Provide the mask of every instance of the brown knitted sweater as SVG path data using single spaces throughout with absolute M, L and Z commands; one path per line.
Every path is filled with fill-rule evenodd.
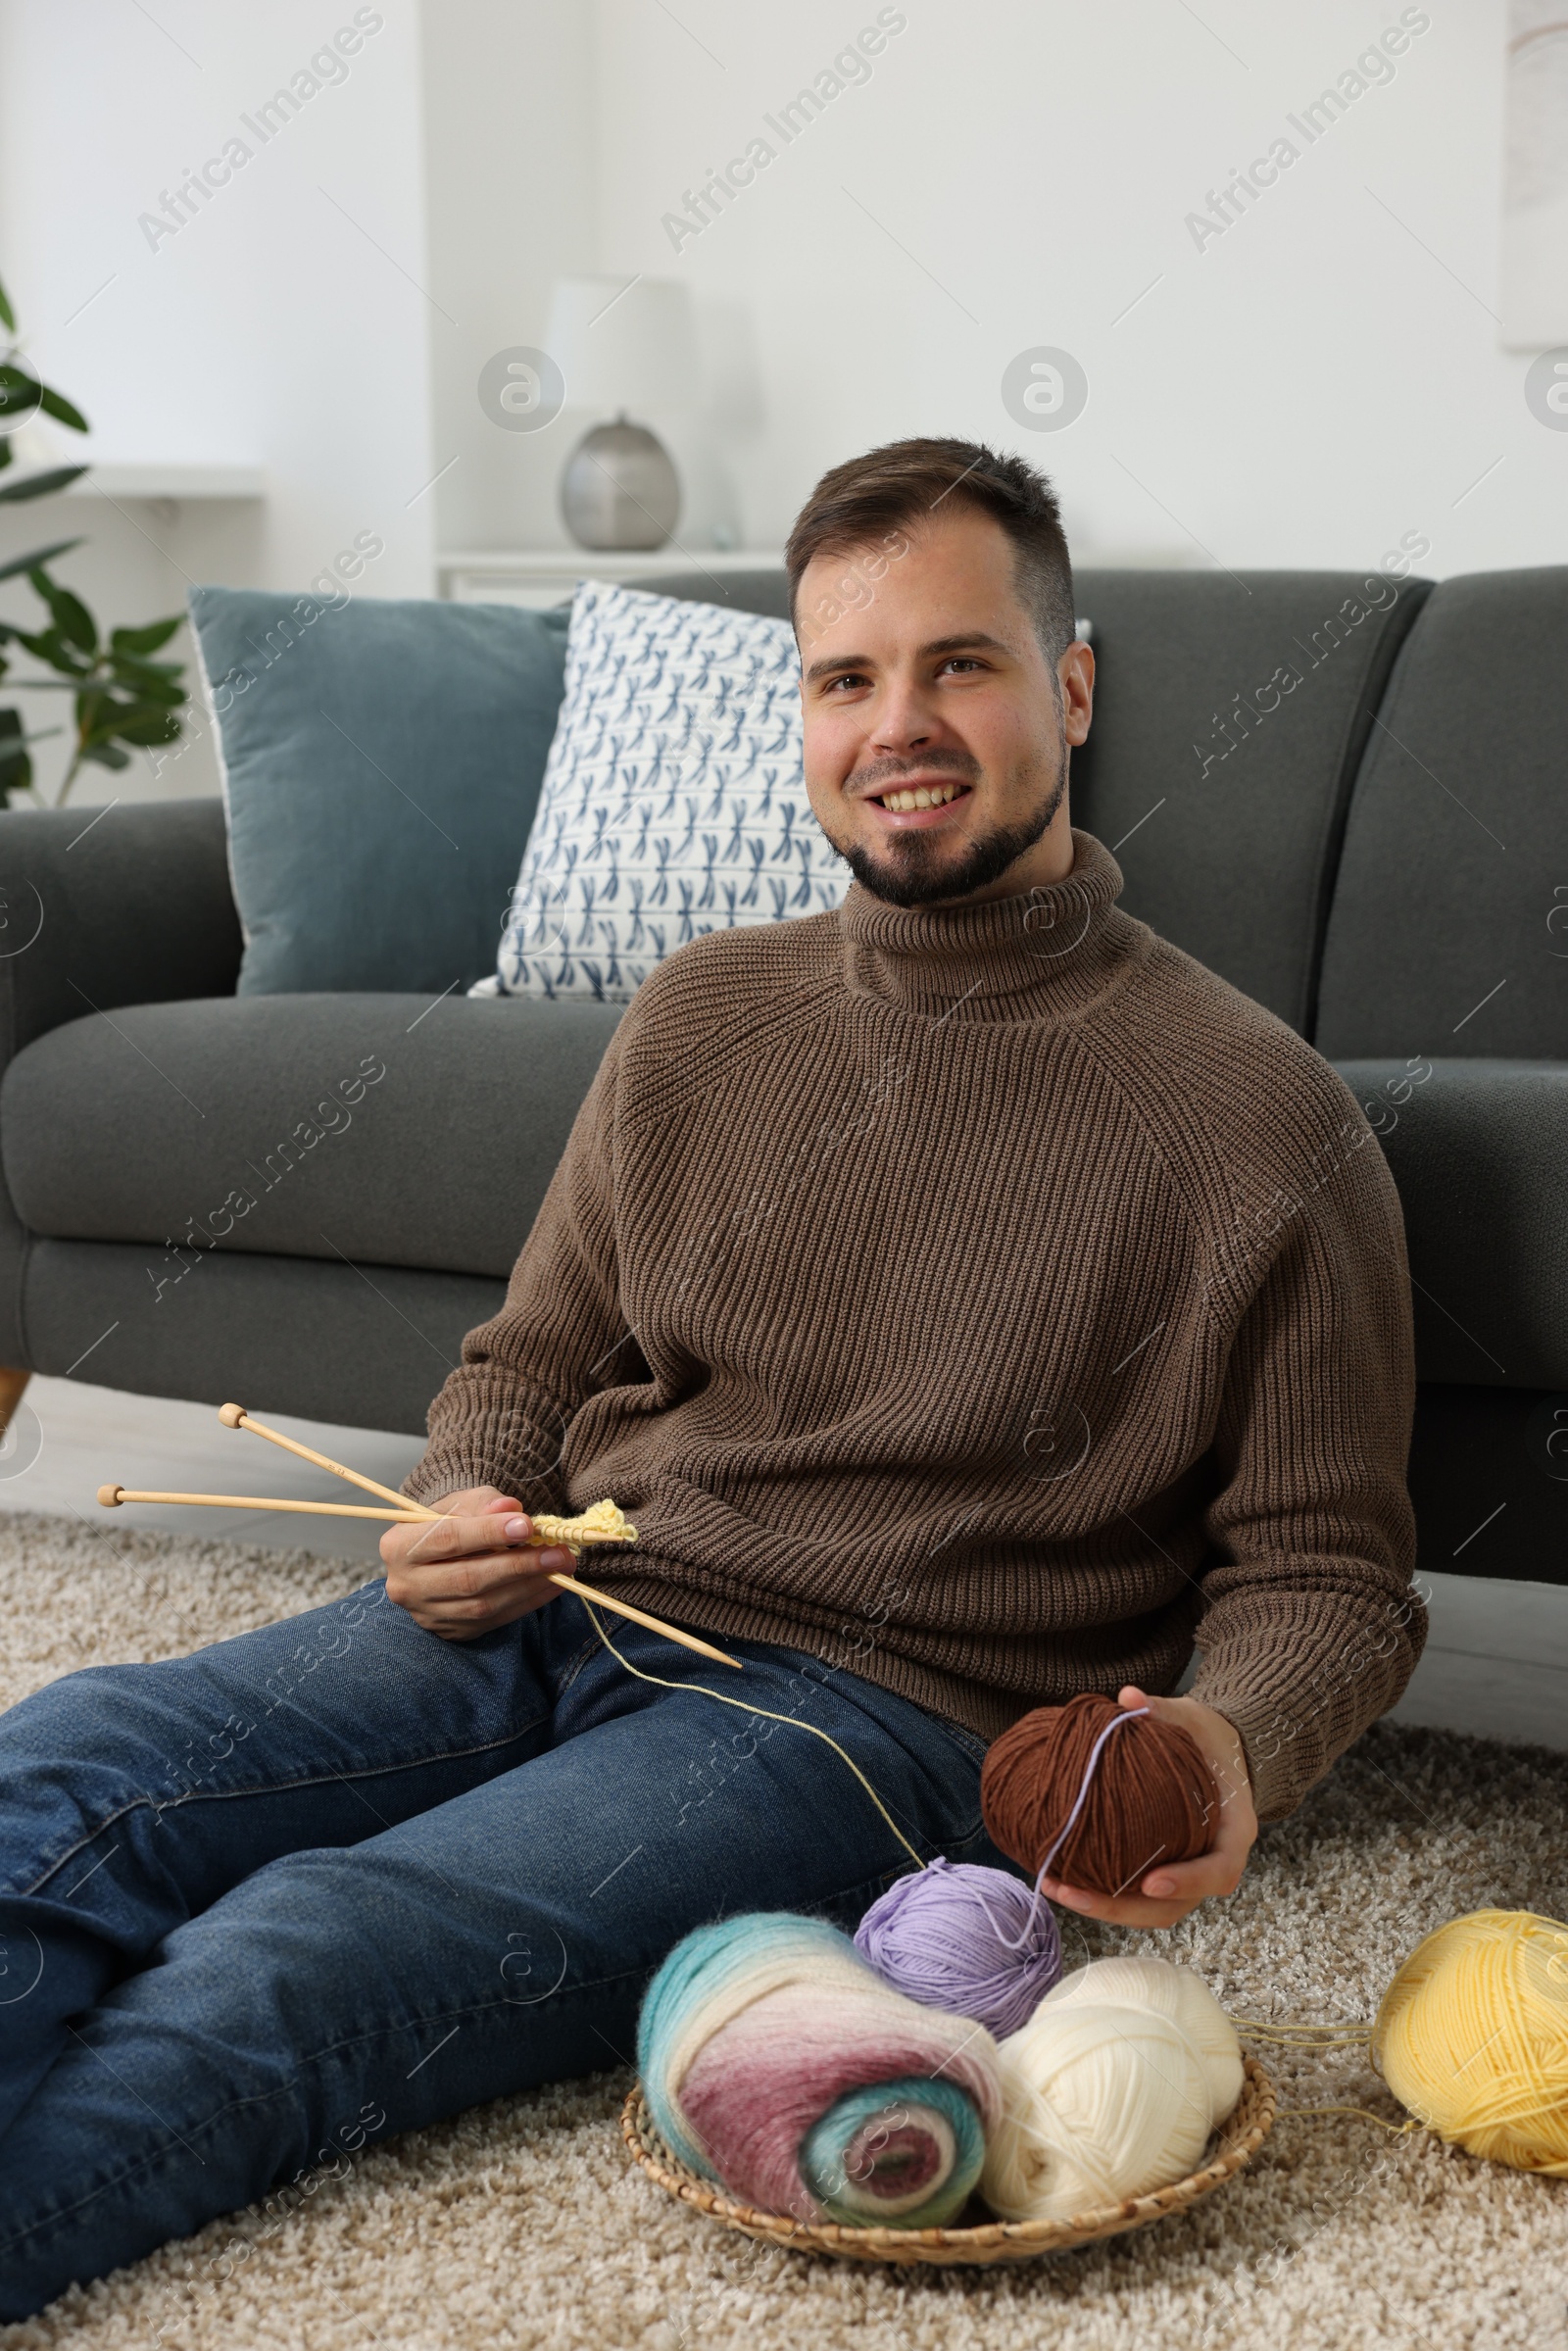
M 1115 906 L 1123 877 L 1104 846 L 1076 829 L 1074 871 L 1049 890 L 955 909 L 897 909 L 853 883 L 839 910 L 693 939 L 645 981 L 614 1033 L 495 1317 L 472 1332 L 429 1412 L 429 1446 L 404 1488 L 420 1500 L 489 1482 L 533 1509 L 575 1509 L 611 1495 L 639 1527 L 636 1549 L 591 1553 L 590 1577 L 628 1599 L 713 1636 L 752 1637 L 814 1652 L 992 1739 L 1029 1707 L 1132 1682 L 1169 1691 L 1200 1647 L 1194 1692 L 1233 1721 L 1246 1746 L 1260 1819 L 1280 1819 L 1405 1686 L 1426 1637 L 1404 1473 L 1415 1394 L 1410 1300 L 1400 1203 L 1372 1132 L 1341 1077 L 1279 1019 Z

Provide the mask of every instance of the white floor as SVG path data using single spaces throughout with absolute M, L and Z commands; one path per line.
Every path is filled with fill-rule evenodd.
M 213 1407 L 134 1396 L 75 1380 L 34 1378 L 0 1449 L 0 1507 L 76 1514 L 92 1524 L 106 1521 L 95 1495 L 100 1485 L 345 1501 L 357 1498 L 344 1483 L 249 1435 L 224 1428 Z M 1430 1596 L 1431 1631 L 1426 1650 L 1395 1719 L 1568 1750 L 1568 1587 L 1434 1575 L 1421 1580 Z M 123 1505 L 120 1515 L 127 1522 L 292 1546 L 376 1563 L 379 1522 L 170 1505 Z M 264 1414 L 279 1430 L 394 1488 L 423 1451 L 420 1439 L 308 1422 Z
M 76 1514 L 94 1524 L 123 1523 L 315 1551 L 378 1564 L 377 1545 L 384 1522 L 181 1505 L 126 1504 L 106 1512 L 95 1499 L 100 1485 L 376 1505 L 373 1498 L 257 1437 L 225 1428 L 215 1407 L 128 1394 L 64 1378 L 33 1378 L 0 1448 L 0 1507 Z M 264 1412 L 269 1425 L 395 1489 L 424 1449 L 420 1439 L 330 1426 Z

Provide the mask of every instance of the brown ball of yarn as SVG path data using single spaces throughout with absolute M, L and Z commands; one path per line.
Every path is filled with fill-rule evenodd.
M 1101 1753 L 1083 1809 L 1052 1865 L 1051 1877 L 1064 1884 L 1113 1894 L 1136 1889 L 1141 1878 L 1159 1863 L 1191 1860 L 1211 1849 L 1217 1831 L 1217 1791 L 1206 1760 L 1187 1730 L 1142 1715 L 1115 1731 Z M 983 1822 L 996 1845 L 1036 1875 L 1076 1803 L 1095 1740 L 1123 1710 L 1102 1693 L 1086 1693 L 1059 1707 L 1041 1707 L 1024 1716 L 990 1747 L 981 1773 Z

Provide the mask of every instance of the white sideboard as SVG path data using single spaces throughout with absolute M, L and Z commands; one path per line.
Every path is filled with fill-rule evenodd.
M 438 593 L 445 600 L 516 604 L 540 610 L 568 600 L 580 580 L 595 579 L 635 586 L 642 580 L 684 570 L 706 571 L 721 582 L 726 574 L 782 567 L 782 552 L 774 550 L 685 551 L 670 543 L 651 553 L 595 553 L 571 550 L 454 553 L 437 559 Z

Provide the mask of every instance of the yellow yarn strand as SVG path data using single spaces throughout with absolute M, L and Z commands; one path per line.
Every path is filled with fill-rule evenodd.
M 1321 2105 L 1302 2108 L 1276 2108 L 1276 2119 L 1298 2116 L 1310 2116 L 1332 2114 L 1348 2114 L 1363 2117 L 1396 2135 L 1401 2135 L 1427 2127 L 1414 2117 L 1401 2125 L 1394 2124 L 1366 2109 L 1348 2105 Z
M 1342 2028 L 1312 2025 L 1265 2027 L 1233 2017 L 1231 2021 L 1241 2037 L 1272 2041 L 1284 2046 L 1307 2049 L 1361 2045 L 1370 2041 L 1372 2026 Z
M 902 1831 L 862 1771 L 845 1749 L 824 1731 L 800 1719 L 761 1708 L 695 1683 L 670 1681 L 642 1671 L 629 1663 L 610 1639 L 593 1608 L 585 1599 L 582 1603 L 602 1642 L 627 1673 L 648 1683 L 674 1690 L 694 1690 L 749 1714 L 795 1726 L 821 1739 L 836 1752 L 862 1786 L 876 1809 L 919 1869 L 925 1868 L 925 1861 Z

